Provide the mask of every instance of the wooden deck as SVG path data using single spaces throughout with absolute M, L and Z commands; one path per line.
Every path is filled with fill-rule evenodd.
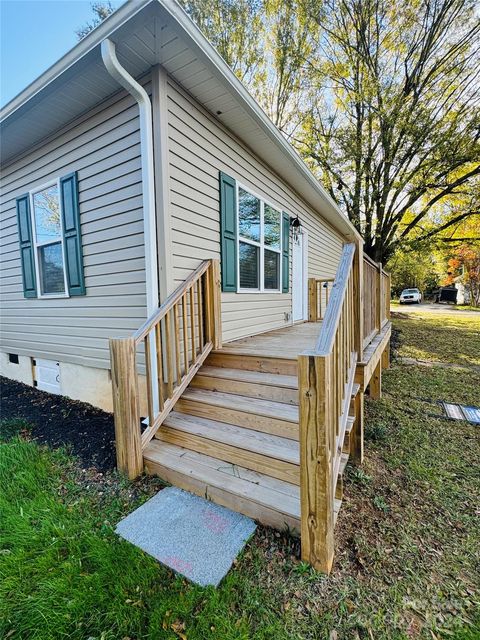
M 240 355 L 253 355 L 261 357 L 271 357 L 296 360 L 298 355 L 304 351 L 314 349 L 320 333 L 321 322 L 305 322 L 292 325 L 286 327 L 225 343 L 222 348 L 222 352 Z
M 111 339 L 113 393 L 118 467 L 132 478 L 144 471 L 279 529 L 287 528 L 301 535 L 302 559 L 328 574 L 332 567 L 334 551 L 334 526 L 343 495 L 343 474 L 349 458 L 359 465 L 363 458 L 363 397 L 368 385 L 370 396 L 380 398 L 382 368 L 388 367 L 389 317 L 389 277 L 380 266 L 365 258 L 354 244 L 345 244 L 323 320 L 319 303 L 308 313 L 315 321 L 295 324 L 221 344 L 220 268 L 216 259 L 203 262 L 132 337 Z M 141 433 L 136 350 L 144 343 L 149 427 Z M 323 281 L 314 282 L 318 296 Z

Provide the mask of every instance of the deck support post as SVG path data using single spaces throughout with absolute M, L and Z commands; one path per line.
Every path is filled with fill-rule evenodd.
M 375 368 L 369 384 L 370 396 L 373 399 L 381 399 L 382 370 L 382 362 L 381 357 L 378 363 Z
M 111 368 L 116 450 L 117 464 L 119 471 L 126 474 L 131 480 L 142 474 L 143 466 L 143 459 L 141 441 L 139 403 L 136 369 L 136 346 L 135 339 L 130 337 L 122 339 L 118 338 L 110 339 Z
M 364 392 L 360 389 L 354 399 L 354 407 L 355 423 L 351 435 L 350 456 L 353 463 L 360 466 L 363 462 L 364 454 Z
M 382 369 L 389 369 L 390 367 L 390 343 L 388 342 L 381 356 Z
M 317 570 L 329 573 L 332 567 L 334 554 L 334 491 L 332 472 L 332 462 L 335 451 L 334 398 L 334 391 L 332 387 L 332 355 L 301 354 L 298 358 L 299 394 L 300 483 L 301 513 L 301 555 L 303 560 L 309 563 Z

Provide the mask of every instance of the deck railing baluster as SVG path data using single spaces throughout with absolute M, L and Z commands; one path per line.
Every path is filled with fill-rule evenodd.
M 220 348 L 221 339 L 220 276 L 218 260 L 209 260 L 202 263 L 165 301 L 131 338 L 110 340 L 118 468 L 133 478 L 141 472 L 142 462 L 142 450 L 151 439 L 192 379 L 212 348 Z M 148 426 L 141 435 L 140 424 L 136 353 L 137 346 L 143 342 L 145 351 L 145 381 L 147 396 Z M 181 333 L 183 342 L 183 364 L 182 355 Z M 158 404 L 156 399 L 158 387 Z

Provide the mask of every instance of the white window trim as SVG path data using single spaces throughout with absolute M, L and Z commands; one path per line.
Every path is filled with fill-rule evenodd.
M 32 237 L 34 253 L 34 258 L 37 288 L 37 299 L 62 299 L 69 298 L 66 263 L 66 259 L 64 237 L 62 204 L 60 178 L 58 178 L 38 186 L 29 191 L 30 212 L 30 216 L 32 228 Z M 55 293 L 43 294 L 40 276 L 40 272 L 38 254 L 38 248 L 52 244 L 57 244 L 59 241 L 58 239 L 41 242 L 37 242 L 37 236 L 35 220 L 34 202 L 33 197 L 35 194 L 56 185 L 58 190 L 60 217 L 60 241 L 62 250 L 64 281 L 65 293 Z
M 237 293 L 246 294 L 271 294 L 275 295 L 282 294 L 282 267 L 283 217 L 282 208 L 261 196 L 248 186 L 236 180 L 236 204 L 237 242 Z M 280 213 L 280 248 L 277 249 L 256 241 L 246 238 L 240 236 L 239 225 L 239 189 L 243 189 L 260 201 L 260 238 L 263 239 L 264 229 L 264 206 L 268 205 Z M 240 288 L 240 242 L 258 247 L 259 249 L 259 281 L 260 287 L 255 289 L 251 288 Z M 269 289 L 264 287 L 264 253 L 265 249 L 273 252 L 279 254 L 279 289 Z

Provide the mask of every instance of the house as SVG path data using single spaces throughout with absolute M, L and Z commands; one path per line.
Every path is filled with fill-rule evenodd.
M 1 374 L 115 412 L 118 466 L 132 478 L 144 470 L 278 528 L 287 525 L 301 533 L 303 557 L 327 572 L 333 560 L 333 527 L 342 497 L 342 474 L 349 456 L 360 463 L 363 453 L 363 395 L 369 383 L 372 395 L 380 394 L 382 366 L 388 366 L 389 320 L 389 275 L 363 254 L 361 237 L 206 39 L 174 0 L 137 0 L 124 5 L 1 110 L 1 284 Z

